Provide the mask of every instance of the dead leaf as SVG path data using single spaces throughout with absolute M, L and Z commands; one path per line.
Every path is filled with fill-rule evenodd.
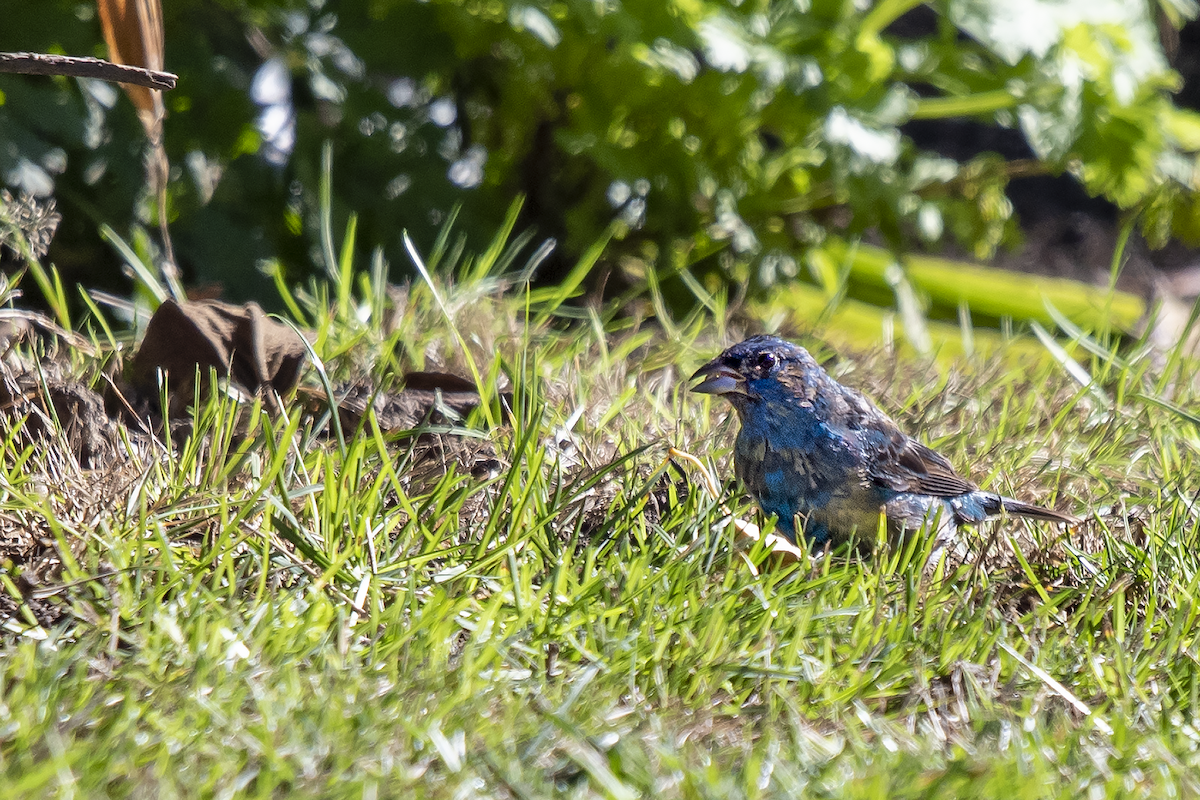
M 358 428 L 368 409 L 373 408 L 381 430 L 385 432 L 412 430 L 424 423 L 437 425 L 454 424 L 467 416 L 480 404 L 480 397 L 472 381 L 452 374 L 436 372 L 409 372 L 403 378 L 404 387 L 400 392 L 377 391 L 368 383 L 362 382 L 344 385 L 335 390 L 339 418 L 344 431 L 350 432 Z M 305 387 L 302 391 L 309 399 L 315 410 L 330 406 L 325 391 L 314 387 Z M 512 393 L 501 393 L 502 406 L 511 407 Z
M 220 376 L 230 378 L 252 393 L 268 386 L 282 395 L 296 385 L 306 352 L 304 341 L 294 329 L 268 317 L 256 302 L 239 307 L 217 301 L 181 302 L 167 300 L 158 309 L 149 322 L 144 339 L 130 366 L 129 377 L 134 387 L 142 391 L 156 391 L 158 370 L 170 376 L 174 390 L 190 386 L 197 370 L 215 369 Z
M 160 0 L 97 0 L 101 28 L 109 51 L 109 60 L 116 63 L 158 71 L 164 70 L 165 50 L 162 10 Z M 165 112 L 161 91 L 130 84 L 121 84 L 135 106 L 148 138 L 153 142 L 161 139 L 161 126 Z
M 115 63 L 159 71 L 164 70 L 165 54 L 165 40 L 161 0 L 97 0 L 102 31 L 109 51 L 109 60 Z M 123 87 L 136 109 L 150 144 L 146 160 L 147 179 L 155 196 L 164 251 L 164 260 L 161 267 L 167 285 L 174 297 L 183 298 L 168 227 L 167 210 L 167 183 L 169 176 L 169 164 L 163 141 L 163 121 L 166 114 L 161 90 L 123 83 Z
M 480 396 L 472 381 L 452 374 L 436 372 L 411 372 L 404 376 L 404 388 L 398 392 L 380 392 L 366 382 L 345 385 L 335 389 L 336 405 L 342 430 L 348 435 L 359 429 L 368 410 L 373 410 L 381 431 L 385 433 L 420 430 L 422 425 L 444 426 L 459 424 L 480 404 Z M 450 462 L 454 462 L 477 478 L 485 478 L 497 474 L 502 467 L 491 442 L 487 439 L 444 431 L 422 431 L 417 438 L 418 463 L 439 463 L 443 473 Z M 314 387 L 304 387 L 300 390 L 308 399 L 311 411 L 318 413 L 327 410 L 330 404 L 325 391 Z M 512 393 L 501 393 L 502 404 L 511 408 Z

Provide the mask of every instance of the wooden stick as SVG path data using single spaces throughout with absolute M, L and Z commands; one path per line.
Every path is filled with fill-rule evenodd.
M 94 78 L 112 82 L 135 84 L 152 89 L 165 90 L 175 88 L 178 78 L 175 74 L 113 63 L 102 59 L 23 52 L 11 53 L 0 53 L 0 73 L 10 73 L 36 75 L 58 75 Z

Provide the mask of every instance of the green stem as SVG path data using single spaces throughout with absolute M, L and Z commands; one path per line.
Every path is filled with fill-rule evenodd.
M 1006 90 L 1000 89 L 976 94 L 954 97 L 923 98 L 916 102 L 916 106 L 911 119 L 937 119 L 993 113 L 999 110 L 1015 107 L 1020 101 Z

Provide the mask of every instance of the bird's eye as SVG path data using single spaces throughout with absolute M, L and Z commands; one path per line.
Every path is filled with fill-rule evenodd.
M 768 352 L 769 353 L 762 353 L 757 356 L 755 365 L 757 369 L 765 373 L 770 372 L 774 367 L 776 363 L 776 359 L 774 355 Z

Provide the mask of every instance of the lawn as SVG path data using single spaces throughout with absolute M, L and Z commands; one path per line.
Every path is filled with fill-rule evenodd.
M 1076 531 L 1012 520 L 972 531 L 967 562 L 926 564 L 921 541 L 898 553 L 879 543 L 866 559 L 835 551 L 789 563 L 746 541 L 729 521 L 757 513 L 732 480 L 730 451 L 736 423 L 723 402 L 687 392 L 689 374 L 731 342 L 779 318 L 707 296 L 695 314 L 672 318 L 655 288 L 617 304 L 562 305 L 574 288 L 530 290 L 500 247 L 456 267 L 444 247 L 427 259 L 435 278 L 387 290 L 381 269 L 354 277 L 350 269 L 284 299 L 322 365 L 303 374 L 302 395 L 319 397 L 351 380 L 395 400 L 405 370 L 434 369 L 477 380 L 485 395 L 480 409 L 421 434 L 384 427 L 375 413 L 347 423 L 314 401 L 290 401 L 278 412 L 225 386 L 195 394 L 169 436 L 118 430 L 114 455 L 85 470 L 55 425 L 32 437 L 11 416 L 0 457 L 0 780 L 4 797 L 947 797 L 1184 797 L 1200 795 L 1200 709 L 1197 361 L 1136 339 L 1063 332 L 1052 347 L 1026 335 L 936 360 L 785 321 L 784 330 L 984 487 L 1085 517 Z M 99 308 L 71 322 L 89 345 L 50 335 L 17 345 L 5 360 L 45 375 L 52 368 L 100 389 L 107 364 L 130 353 L 133 335 L 110 332 Z M 695 454 L 723 487 L 713 498 L 696 466 L 669 449 Z

